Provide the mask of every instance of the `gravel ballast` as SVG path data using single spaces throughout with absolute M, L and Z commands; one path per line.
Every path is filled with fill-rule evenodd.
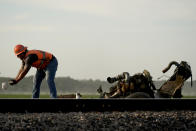
M 119 130 L 125 131 L 132 130 L 136 131 L 147 130 L 159 130 L 157 131 L 164 130 L 189 130 L 196 131 L 196 111 L 126 111 L 124 112 L 115 111 L 111 112 L 80 112 L 58 113 L 0 113 L 0 131 L 15 130 L 21 130 L 21 131 L 25 130 L 44 131 L 55 130 L 60 131 L 64 130 L 69 131 L 69 130 L 74 131 L 89 131 L 93 130 L 112 131 Z

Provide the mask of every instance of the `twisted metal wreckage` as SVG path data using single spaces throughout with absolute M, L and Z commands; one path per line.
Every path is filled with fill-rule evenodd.
M 113 86 L 111 87 L 110 88 L 109 92 L 103 92 L 101 85 L 96 91 L 100 94 L 100 98 L 182 98 L 182 88 L 184 84 L 185 81 L 191 77 L 191 87 L 192 85 L 192 73 L 190 65 L 185 61 L 181 61 L 180 63 L 173 61 L 169 63 L 169 65 L 161 72 L 165 73 L 170 69 L 172 65 L 173 65 L 177 66 L 172 76 L 158 89 L 156 89 L 154 84 L 153 83 L 152 78 L 150 74 L 147 70 L 144 70 L 143 73 L 139 73 L 135 74 L 131 77 L 128 72 L 124 72 L 121 74 L 115 77 L 108 77 L 107 80 L 110 83 L 118 82 Z

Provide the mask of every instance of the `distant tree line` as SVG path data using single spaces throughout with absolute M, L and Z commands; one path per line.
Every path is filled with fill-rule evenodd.
M 108 87 L 112 86 L 105 81 L 97 80 L 88 79 L 90 80 L 76 80 L 70 77 L 56 77 L 55 80 L 56 86 L 58 93 L 64 94 L 69 93 L 81 92 L 82 93 L 93 94 L 97 93 L 96 91 L 99 86 L 102 85 L 103 89 L 107 91 L 108 91 L 107 88 Z M 28 76 L 30 77 L 26 77 L 17 84 L 13 86 L 8 86 L 10 87 L 6 90 L 2 90 L 2 88 L 0 93 L 30 93 L 32 92 L 33 84 L 33 76 Z M 44 79 L 41 86 L 41 93 L 47 92 L 48 93 L 49 93 L 49 89 L 46 80 Z M 4 77 L 0 77 L 0 83 L 10 80 L 12 78 Z
M 113 86 L 112 85 L 105 81 L 88 79 L 89 80 L 76 80 L 70 77 L 59 77 L 55 78 L 56 87 L 57 87 L 58 94 L 66 94 L 80 92 L 80 93 L 93 94 L 97 94 L 97 87 L 98 89 L 101 84 L 103 91 L 109 91 L 109 87 Z M 16 85 L 12 86 L 8 86 L 10 87 L 6 90 L 0 90 L 0 93 L 30 93 L 32 92 L 33 82 L 33 76 L 28 76 L 30 77 L 26 77 Z M 191 84 L 188 80 L 188 82 L 186 82 L 183 88 L 183 93 L 187 95 L 189 94 L 196 95 L 196 81 L 193 81 L 193 86 L 191 89 Z M 46 80 L 44 79 L 41 86 L 41 93 L 49 93 L 49 89 L 47 85 Z M 154 84 L 158 90 L 165 81 L 154 81 Z M 7 81 L 12 78 L 4 77 L 0 77 L 0 83 Z

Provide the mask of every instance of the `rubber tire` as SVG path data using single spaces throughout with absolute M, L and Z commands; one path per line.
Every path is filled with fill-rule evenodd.
M 144 92 L 135 92 L 137 93 L 132 93 L 125 98 L 153 98 L 151 97 L 150 96 L 150 95 Z

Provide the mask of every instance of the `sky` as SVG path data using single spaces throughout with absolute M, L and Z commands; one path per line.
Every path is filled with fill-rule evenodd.
M 37 49 L 53 53 L 57 58 L 59 63 L 56 77 L 70 77 L 76 79 L 95 79 L 105 80 L 109 76 L 115 76 L 123 72 L 129 72 L 131 76 L 136 73 L 141 72 L 146 69 L 150 72 L 154 80 L 163 75 L 162 70 L 168 65 L 170 61 L 178 61 L 176 62 L 186 61 L 191 65 L 194 79 L 196 67 L 196 1 L 194 0 L 106 0 L 0 0 L 0 33 L 1 53 L 0 57 L 1 63 L 0 76 L 7 77 L 15 77 L 20 69 L 21 62 L 14 54 L 14 45 L 21 44 L 27 46 L 29 50 L 33 49 Z M 176 67 L 172 67 L 165 75 L 170 76 Z M 36 70 L 32 68 L 27 76 L 34 75 Z

